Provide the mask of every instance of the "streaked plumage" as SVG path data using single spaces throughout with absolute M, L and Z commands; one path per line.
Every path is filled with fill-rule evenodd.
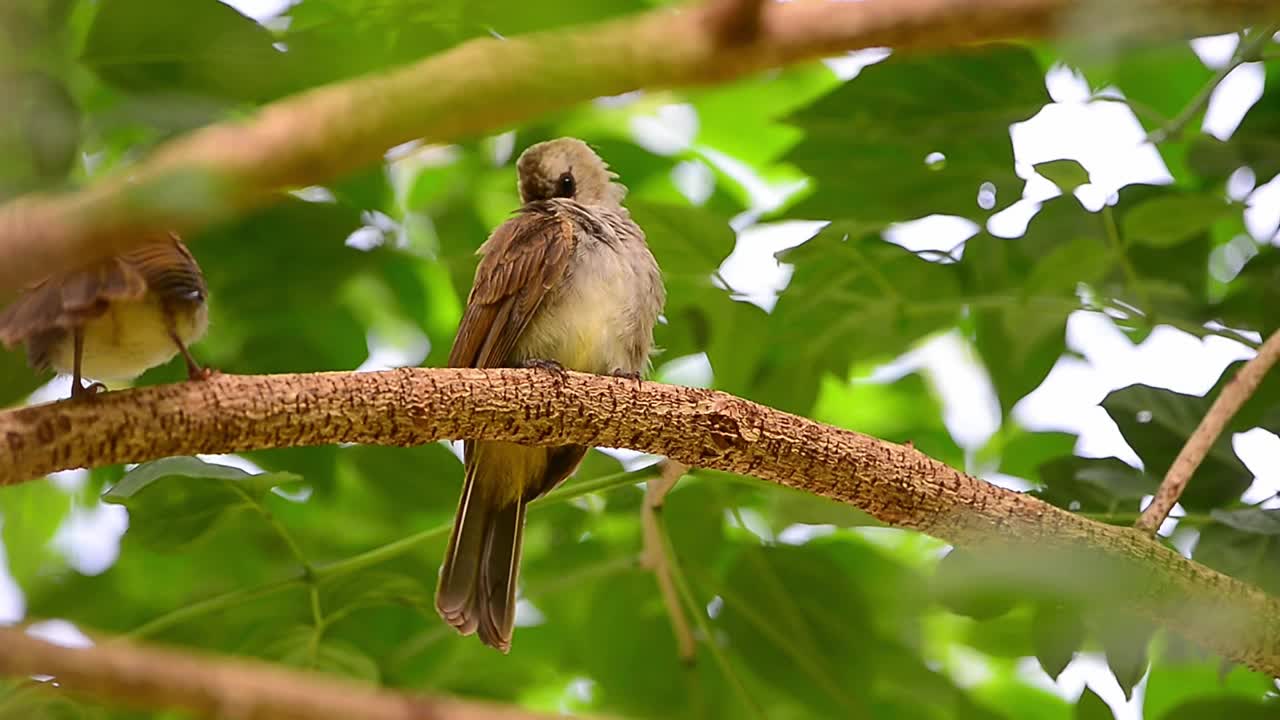
M 83 394 L 82 376 L 100 380 L 128 380 L 183 353 L 191 377 L 204 376 L 186 348 L 201 338 L 207 329 L 206 284 L 195 258 L 174 234 L 164 234 L 123 254 L 107 258 L 86 267 L 43 280 L 27 289 L 0 314 L 0 342 L 10 348 L 25 342 L 29 364 L 36 369 L 73 374 L 72 396 Z
M 593 373 L 635 375 L 648 369 L 653 329 L 665 298 L 660 272 L 641 231 L 621 204 L 625 191 L 601 159 L 584 143 L 570 137 L 529 147 L 517 163 L 523 205 L 514 217 L 495 230 L 478 252 L 482 257 L 449 361 L 450 367 L 514 367 L 548 360 L 569 369 Z M 465 484 L 437 590 L 437 608 L 444 619 L 465 635 L 477 631 L 482 642 L 508 652 L 514 625 L 516 584 L 526 504 L 555 487 L 576 469 L 589 448 L 581 446 L 531 447 L 504 442 L 464 442 Z

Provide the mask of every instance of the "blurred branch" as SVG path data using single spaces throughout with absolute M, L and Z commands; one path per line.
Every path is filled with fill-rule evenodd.
M 1244 365 L 1227 384 L 1174 460 L 1150 504 L 1135 523 L 1137 529 L 1154 534 L 1164 522 L 1179 499 L 1189 481 L 1232 418 L 1252 395 L 1267 373 L 1280 357 L 1280 330 L 1270 336 L 1258 350 L 1257 354 Z
M 1228 62 L 1216 71 L 1185 107 L 1173 118 L 1165 124 L 1148 134 L 1147 141 L 1154 145 L 1180 136 L 1193 119 L 1205 111 L 1212 97 L 1213 93 L 1229 74 L 1242 64 L 1262 60 L 1262 52 L 1272 41 L 1273 36 L 1280 31 L 1280 24 L 1274 24 L 1267 27 L 1257 29 L 1241 38 L 1234 53 Z
M 325 86 L 267 105 L 252 119 L 215 124 L 158 146 L 147 159 L 71 194 L 27 196 L 0 207 L 0 292 L 129 247 L 150 231 L 171 230 L 186 234 L 277 200 L 283 190 L 325 183 L 382 159 L 385 150 L 409 141 L 448 142 L 506 128 L 580 101 L 646 88 L 669 88 L 714 84 L 766 69 L 873 47 L 923 51 L 1026 38 L 1070 36 L 1088 39 L 1184 38 L 1231 31 L 1254 23 L 1274 21 L 1280 12 L 1273 0 L 1135 0 L 1122 4 L 1060 0 L 865 0 L 861 2 L 713 0 L 704 6 L 659 9 L 610 22 L 505 39 L 478 38 L 405 67 Z M 756 27 L 736 19 L 728 26 L 746 28 L 737 44 L 723 42 L 725 19 L 757 17 Z
M 222 658 L 148 647 L 110 638 L 91 648 L 68 648 L 33 637 L 16 627 L 0 627 L 0 673 L 19 676 L 51 675 L 59 689 L 116 701 L 130 706 L 149 709 L 181 709 L 206 718 L 252 718 L 264 720 L 526 720 L 552 717 L 487 703 L 401 694 L 358 684 L 336 676 L 285 670 L 260 661 Z
M 726 46 L 740 45 L 754 41 L 760 30 L 760 17 L 764 5 L 775 0 L 710 0 L 706 7 L 705 20 L 713 36 Z
M 660 473 L 647 481 L 645 497 L 641 510 L 643 541 L 642 561 L 645 568 L 653 572 L 671 622 L 679 657 L 683 663 L 692 664 L 696 657 L 696 649 L 692 632 L 682 608 L 678 592 L 673 580 L 671 567 L 666 553 L 665 530 L 658 517 L 666 496 L 688 469 L 686 465 L 668 459 L 660 463 Z
M 1194 563 L 1133 529 L 1104 525 L 969 476 L 915 450 L 764 407 L 721 392 L 568 372 L 563 378 L 535 371 L 407 368 L 382 372 L 255 376 L 220 375 L 205 381 L 150 387 L 0 412 L 0 484 L 19 482 L 58 470 L 144 461 L 174 455 L 234 453 L 263 448 L 354 443 L 413 446 L 444 439 L 506 440 L 535 445 L 577 444 L 632 449 L 659 454 L 688 465 L 753 476 L 856 506 L 889 525 L 922 531 L 962 547 L 1028 553 L 1030 570 L 1097 568 L 1107 576 L 1079 591 L 1103 595 L 1233 660 L 1274 675 L 1280 673 L 1280 601 L 1243 582 Z

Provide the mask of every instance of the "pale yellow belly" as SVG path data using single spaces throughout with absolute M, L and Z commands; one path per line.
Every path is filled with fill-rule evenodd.
M 169 361 L 178 353 L 178 348 L 169 334 L 164 315 L 157 301 L 150 299 L 143 302 L 113 304 L 106 313 L 84 325 L 84 348 L 82 358 L 82 375 L 95 380 L 114 381 L 131 380 L 151 368 Z M 175 330 L 184 343 L 189 345 L 202 337 L 207 327 L 207 310 L 202 304 L 195 313 L 180 313 L 175 319 Z M 51 352 L 51 363 L 54 369 L 63 373 L 72 373 L 74 360 L 74 343 L 71 334 Z

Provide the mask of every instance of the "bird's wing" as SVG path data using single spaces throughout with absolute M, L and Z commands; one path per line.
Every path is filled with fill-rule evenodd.
M 518 339 L 549 292 L 564 280 L 577 243 L 574 222 L 551 206 L 537 204 L 526 208 L 495 230 L 479 251 L 482 255 L 464 314 L 448 362 L 450 367 L 500 367 L 507 364 Z
M 0 314 L 0 342 L 9 347 L 37 336 L 57 335 L 104 313 L 111 302 L 141 299 L 145 294 L 148 285 L 142 274 L 120 256 L 111 256 L 74 271 L 45 279 L 27 289 Z
M 134 268 L 144 278 L 147 289 L 166 302 L 181 302 L 198 303 L 204 301 L 207 290 L 204 277 L 194 257 L 176 235 L 170 234 L 163 240 L 138 246 L 123 255 L 122 259 Z

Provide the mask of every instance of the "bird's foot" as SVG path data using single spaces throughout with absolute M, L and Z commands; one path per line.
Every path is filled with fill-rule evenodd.
M 73 381 L 71 389 L 71 399 L 91 398 L 103 392 L 107 391 L 108 388 L 101 382 L 94 382 L 84 385 L 79 381 Z
M 628 371 L 620 369 L 614 369 L 611 374 L 611 376 L 632 380 L 639 386 L 643 380 L 641 373 L 634 371 Z
M 560 362 L 551 359 L 531 358 L 522 362 L 521 366 L 525 368 L 537 369 L 554 373 L 562 378 L 566 375 L 566 370 Z
M 203 381 L 208 380 L 216 376 L 221 374 L 221 371 L 208 367 L 196 367 L 188 369 L 188 381 Z

